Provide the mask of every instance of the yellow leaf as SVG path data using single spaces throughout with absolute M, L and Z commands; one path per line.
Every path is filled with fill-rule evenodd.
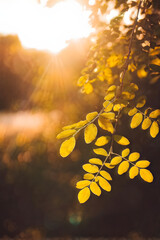
M 77 131 L 73 129 L 69 129 L 69 130 L 62 131 L 62 132 L 58 134 L 56 138 L 58 139 L 65 138 L 70 136 L 76 132 Z
M 98 114 L 98 112 L 92 112 L 88 114 L 87 113 L 86 119 L 88 122 L 92 121 Z
M 147 118 L 146 117 L 142 123 L 142 129 L 145 130 L 149 128 L 152 122 L 148 117 Z
M 140 158 L 140 154 L 138 152 L 134 152 L 130 154 L 129 157 L 129 161 L 133 162 L 139 159 Z
M 92 84 L 88 83 L 87 83 L 85 84 L 84 85 L 84 92 L 87 94 L 89 94 L 93 92 L 93 88 Z
M 109 92 L 105 97 L 104 99 L 106 100 L 110 100 L 114 98 L 115 96 L 115 92 Z
M 96 158 L 91 158 L 90 160 L 89 158 L 89 162 L 92 164 L 95 164 L 102 165 L 102 161 L 100 159 Z
M 103 170 L 99 172 L 101 173 L 99 174 L 103 175 L 101 176 L 108 180 L 112 180 L 112 179 L 111 175 L 107 172 Z
M 130 144 L 129 140 L 125 137 L 120 135 L 114 135 L 114 139 L 118 144 L 122 145 L 126 145 Z
M 127 148 L 123 150 L 122 153 L 122 157 L 124 158 L 129 155 L 130 151 L 130 150 L 131 149 Z
M 111 122 L 107 119 L 101 116 L 100 116 L 98 120 L 98 123 L 101 128 L 108 131 L 108 132 L 113 133 L 114 132 L 114 128 Z
M 105 166 L 110 169 L 112 169 L 116 166 L 114 166 L 109 163 L 105 163 Z
M 142 161 L 138 161 L 136 164 L 137 167 L 141 168 L 145 168 L 149 166 L 150 164 L 150 162 L 146 160 L 140 160 Z
M 64 141 L 61 145 L 60 150 L 60 154 L 62 157 L 66 157 L 73 151 L 75 147 L 76 141 L 74 137 L 73 137 L 69 138 L 69 139 Z
M 78 80 L 77 85 L 81 87 L 82 86 L 83 86 L 88 79 L 88 76 L 81 76 Z
M 149 114 L 150 119 L 151 118 L 158 118 L 156 117 L 160 116 L 160 109 L 157 109 L 153 111 Z
M 138 84 L 137 86 L 135 83 L 131 83 L 130 86 L 132 89 L 132 90 L 136 92 L 138 90 L 139 90 Z
M 111 120 L 115 119 L 115 113 L 111 112 L 106 112 L 108 113 L 102 113 L 101 116 L 105 118 L 107 118 Z
M 85 187 L 85 188 L 81 190 L 78 194 L 78 199 L 80 203 L 84 203 L 89 199 L 90 195 L 90 191 L 88 187 Z
M 106 156 L 108 155 L 106 150 L 103 148 L 96 148 L 98 149 L 93 149 L 94 152 L 99 155 Z
M 114 111 L 117 112 L 122 108 L 121 104 L 115 104 L 113 108 Z
M 103 190 L 104 189 L 106 191 L 110 192 L 111 190 L 111 186 L 108 181 L 103 178 L 104 177 L 99 176 L 98 179 L 99 177 L 99 184 Z
M 116 85 L 111 85 L 107 90 L 107 92 L 114 91 L 116 90 Z
M 111 139 L 111 137 L 109 136 L 102 136 L 98 138 L 95 143 L 96 146 L 102 146 L 108 143 Z
M 136 113 L 133 117 L 131 121 L 130 127 L 133 128 L 134 128 L 138 127 L 141 123 L 143 119 L 143 115 L 140 113 Z
M 85 173 L 87 174 L 84 174 L 83 178 L 87 180 L 92 180 L 94 177 L 94 175 L 89 173 Z
M 87 172 L 92 173 L 96 173 L 100 170 L 99 169 L 96 165 L 92 165 L 88 163 L 83 165 L 83 169 Z
M 146 101 L 145 96 L 140 96 L 142 97 L 138 97 L 140 98 L 138 99 L 136 107 L 139 108 L 141 108 L 145 105 Z
M 129 168 L 129 164 L 128 161 L 124 161 L 121 163 L 120 164 L 118 168 L 118 174 L 121 175 L 126 172 L 127 172 L 128 168 Z
M 96 138 L 97 134 L 97 129 L 96 125 L 92 123 L 92 124 L 89 125 L 85 128 L 84 135 L 85 142 L 88 144 L 90 143 Z
M 152 138 L 155 138 L 159 132 L 159 126 L 157 122 L 155 121 L 154 121 L 151 126 L 150 129 L 150 134 Z
M 137 114 L 137 107 L 136 109 L 135 107 L 131 109 L 128 113 L 129 116 L 133 116 L 136 112 Z
M 135 94 L 127 91 L 123 91 L 125 92 L 122 92 L 122 96 L 124 100 L 131 100 L 135 98 Z
M 90 181 L 86 180 L 82 180 L 78 182 L 77 181 L 76 188 L 81 189 L 85 187 L 90 185 Z
M 129 177 L 132 179 L 136 176 L 138 175 L 138 168 L 136 166 L 132 166 L 134 167 L 131 167 L 129 173 Z
M 80 121 L 71 125 L 65 126 L 61 129 L 66 130 L 74 128 L 78 128 L 77 129 L 82 127 L 88 123 L 87 120 L 83 120 L 85 121 Z
M 103 105 L 106 105 L 104 111 L 106 112 L 110 112 L 111 111 L 113 107 L 113 103 L 109 103 L 107 106 L 105 103 L 109 101 L 106 101 L 106 102 L 105 101 Z
M 149 170 L 145 169 L 140 169 L 140 175 L 143 180 L 150 183 L 153 181 L 153 175 L 152 174 Z
M 137 76 L 140 78 L 144 78 L 149 74 L 145 71 L 144 67 L 145 69 L 145 65 L 143 66 L 142 67 L 142 68 L 137 71 Z
M 122 160 L 122 158 L 120 156 L 116 156 L 118 157 L 115 157 L 111 160 L 110 164 L 112 165 L 116 165 L 120 163 Z
M 101 195 L 101 190 L 96 182 L 92 182 L 90 186 L 91 191 L 96 195 L 99 196 Z

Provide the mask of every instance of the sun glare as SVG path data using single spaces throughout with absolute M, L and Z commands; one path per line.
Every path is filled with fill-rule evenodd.
M 28 48 L 32 48 L 40 50 L 47 50 L 52 52 L 57 53 L 67 46 L 69 40 L 76 39 L 84 38 L 89 36 L 93 30 L 89 23 L 89 19 L 90 11 L 86 10 L 80 3 L 75 0 L 70 0 L 60 1 L 51 8 L 46 7 L 46 0 L 41 0 L 41 4 L 38 4 L 37 1 L 31 0 L 24 1 L 20 0 L 15 0 L 13 5 L 13 0 L 2 0 L 2 2 L 6 7 L 2 13 L 0 9 L 0 14 L 4 15 L 3 22 L 3 29 L 0 28 L 0 32 L 6 34 L 16 34 L 18 35 L 23 46 Z M 6 20 L 8 15 L 8 21 Z

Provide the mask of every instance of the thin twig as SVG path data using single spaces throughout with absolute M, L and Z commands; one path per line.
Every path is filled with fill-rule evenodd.
M 143 0 L 140 0 L 138 7 L 137 14 L 136 18 L 134 22 L 132 31 L 130 40 L 129 45 L 129 49 L 128 53 L 127 58 L 124 64 L 122 74 L 120 81 L 120 89 L 122 93 L 123 88 L 123 84 L 125 75 L 128 68 L 130 55 L 131 55 L 131 50 L 133 41 L 134 33 L 135 30 L 137 25 L 138 17 L 141 6 Z

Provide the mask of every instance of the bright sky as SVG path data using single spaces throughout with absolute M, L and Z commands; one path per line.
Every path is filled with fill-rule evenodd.
M 61 50 L 67 46 L 67 41 L 73 39 L 77 39 L 85 37 L 88 37 L 93 30 L 89 24 L 89 18 L 90 12 L 86 10 L 75 0 L 66 0 L 60 1 L 51 8 L 44 7 L 46 0 L 42 0 L 40 5 L 37 0 L 0 0 L 0 33 L 5 34 L 17 34 L 19 37 L 23 46 L 29 48 L 33 48 L 41 50 L 48 50 L 55 53 L 59 52 Z

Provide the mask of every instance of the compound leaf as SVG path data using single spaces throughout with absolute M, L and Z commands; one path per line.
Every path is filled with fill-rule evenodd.
M 64 141 L 61 145 L 60 150 L 60 154 L 62 157 L 66 157 L 74 150 L 76 143 L 75 137 L 73 137 L 69 138 L 70 139 Z
M 137 167 L 141 168 L 145 168 L 149 166 L 150 164 L 150 162 L 146 160 L 140 160 L 142 161 L 138 161 L 136 164 Z
M 112 165 L 116 165 L 118 164 L 122 161 L 122 157 L 118 156 L 117 156 L 113 158 L 110 163 Z
M 153 175 L 152 174 L 149 170 L 145 169 L 140 169 L 140 175 L 143 180 L 150 183 L 153 181 Z
M 86 180 L 82 180 L 78 182 L 77 181 L 76 188 L 81 189 L 85 187 L 90 185 L 90 181 Z
M 98 179 L 99 177 L 99 184 L 103 190 L 104 189 L 106 191 L 110 192 L 111 190 L 111 186 L 108 181 L 103 178 L 104 177 L 99 176 Z
M 98 138 L 95 143 L 96 146 L 102 146 L 108 143 L 111 139 L 111 137 L 109 136 L 102 136 Z
M 138 175 L 138 168 L 135 166 L 134 166 L 130 168 L 129 173 L 129 177 L 132 179 L 136 176 Z
M 78 199 L 81 204 L 84 203 L 89 199 L 90 195 L 90 189 L 87 187 L 83 188 L 78 194 Z
M 102 161 L 100 159 L 96 158 L 91 158 L 90 160 L 89 158 L 89 162 L 92 164 L 95 164 L 102 165 Z
M 126 145 L 130 144 L 129 140 L 125 137 L 120 135 L 114 135 L 114 139 L 118 144 L 122 145 Z
M 112 179 L 111 175 L 107 172 L 103 170 L 99 172 L 101 173 L 99 174 L 103 175 L 101 176 L 108 180 L 112 180 Z
M 147 119 L 146 117 L 142 123 L 142 129 L 145 130 L 149 128 L 152 122 L 148 116 Z
M 124 161 L 121 163 L 120 164 L 118 168 L 118 174 L 121 175 L 126 172 L 127 172 L 127 171 L 129 167 L 129 162 L 128 161 Z
M 92 124 L 89 125 L 85 128 L 84 135 L 85 142 L 88 144 L 90 143 L 96 138 L 98 130 L 97 129 L 96 125 L 92 123 Z
M 124 158 L 129 155 L 130 151 L 130 150 L 131 149 L 127 148 L 123 150 L 122 153 L 122 157 Z
M 93 149 L 94 152 L 98 155 L 107 156 L 108 155 L 106 150 L 103 148 L 96 148 L 98 149 Z
M 154 121 L 151 126 L 150 129 L 150 134 L 152 138 L 154 138 L 158 135 L 159 131 L 159 126 L 157 122 L 155 121 Z
M 130 127 L 133 128 L 134 128 L 138 127 L 141 123 L 143 119 L 143 115 L 140 113 L 136 113 L 133 117 L 131 121 Z
M 140 154 L 138 152 L 134 152 L 130 154 L 129 157 L 129 161 L 133 162 L 139 159 L 140 158 Z
M 59 139 L 68 137 L 75 133 L 77 131 L 74 129 L 67 129 L 69 130 L 62 131 L 62 132 L 58 134 L 56 138 Z
M 88 113 L 86 116 L 86 120 L 89 122 L 93 120 L 98 114 L 99 113 L 95 111 L 95 112 Z
M 90 188 L 92 192 L 93 193 L 98 196 L 102 195 L 101 194 L 101 190 L 97 183 L 96 182 L 92 182 L 90 186 Z
M 99 169 L 96 165 L 93 165 L 88 163 L 83 165 L 83 169 L 87 172 L 92 173 L 96 173 L 100 170 Z

